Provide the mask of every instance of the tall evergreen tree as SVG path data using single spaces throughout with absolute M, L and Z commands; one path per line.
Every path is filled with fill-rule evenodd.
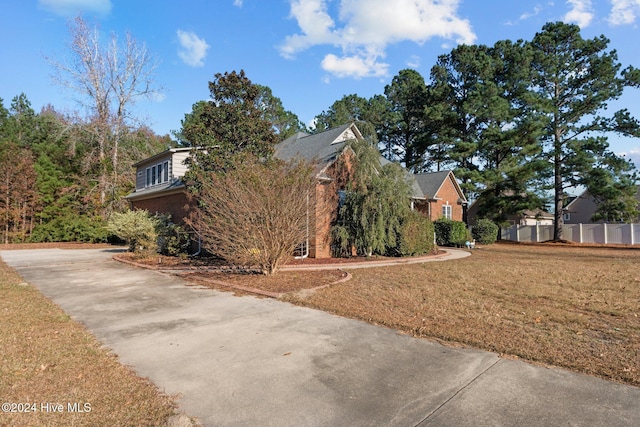
M 478 169 L 471 173 L 471 179 L 476 182 L 479 203 L 478 212 L 479 216 L 489 218 L 497 222 L 504 221 L 510 215 L 517 214 L 523 210 L 543 207 L 544 201 L 538 187 L 538 178 L 545 168 L 545 164 L 540 158 L 541 148 L 539 143 L 540 127 L 539 114 L 530 108 L 529 98 L 531 50 L 525 47 L 523 42 L 500 41 L 486 51 L 489 56 L 491 65 L 488 69 L 487 78 L 478 87 L 471 99 L 475 113 L 482 124 L 479 128 L 479 138 L 477 154 Z
M 625 87 L 638 85 L 640 81 L 637 71 L 631 68 L 621 71 L 621 67 L 615 50 L 607 51 L 609 40 L 602 36 L 591 39 L 582 39 L 579 26 L 558 22 L 546 24 L 535 36 L 530 44 L 534 52 L 533 69 L 533 92 L 535 96 L 535 108 L 544 115 L 545 124 L 542 138 L 544 153 L 552 171 L 551 187 L 554 195 L 555 219 L 554 240 L 562 240 L 563 213 L 566 187 L 584 185 L 599 194 L 598 186 L 604 181 L 589 178 L 598 168 L 610 166 L 605 160 L 613 155 L 609 149 L 607 134 L 611 132 L 634 136 L 640 136 L 640 125 L 625 109 L 608 116 L 606 109 L 609 102 L 620 97 Z M 611 171 L 624 175 L 630 172 L 631 165 L 627 163 L 625 168 Z
M 389 160 L 399 160 L 407 169 L 417 172 L 424 170 L 423 160 L 429 141 L 425 132 L 425 108 L 427 101 L 427 87 L 423 78 L 417 71 L 410 69 L 403 69 L 395 76 L 390 84 L 385 87 L 385 93 L 391 113 L 387 116 L 379 135 L 381 141 L 387 148 L 383 151 Z
M 306 127 L 295 114 L 290 111 L 284 109 L 281 99 L 273 95 L 272 91 L 269 87 L 261 85 L 256 85 L 259 88 L 260 94 L 256 101 L 257 106 L 263 113 L 262 117 L 271 123 L 280 141 L 284 140 L 297 132 L 305 131 Z
M 467 197 L 474 195 L 477 190 L 473 176 L 479 168 L 474 159 L 477 154 L 482 132 L 486 125 L 483 120 L 487 115 L 478 109 L 486 108 L 482 93 L 483 85 L 492 81 L 493 62 L 486 46 L 475 46 L 461 45 L 448 54 L 440 56 L 431 71 L 433 101 L 427 110 L 430 116 L 437 119 L 437 134 L 439 141 L 438 150 L 447 153 L 447 157 L 456 167 L 456 175 L 462 182 L 461 186 Z
M 208 83 L 212 100 L 199 102 L 194 105 L 192 112 L 187 114 L 182 122 L 182 129 L 177 136 L 187 145 L 202 148 L 195 151 L 188 177 L 192 179 L 202 175 L 200 171 L 224 172 L 232 167 L 244 153 L 257 158 L 271 159 L 274 147 L 279 140 L 271 122 L 266 119 L 258 101 L 263 92 L 259 86 L 250 82 L 243 70 L 238 73 L 234 71 L 215 74 L 215 81 Z

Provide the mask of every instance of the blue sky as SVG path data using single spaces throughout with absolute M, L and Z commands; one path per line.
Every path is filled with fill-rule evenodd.
M 337 100 L 352 93 L 365 97 L 384 93 L 384 87 L 403 68 L 414 68 L 427 79 L 438 55 L 447 53 L 459 43 L 493 44 L 500 39 L 531 39 L 547 21 L 560 21 L 580 24 L 583 37 L 590 38 L 603 34 L 611 40 L 609 47 L 617 50 L 622 65 L 640 67 L 640 0 L 558 0 L 552 1 L 474 0 L 184 0 L 0 0 L 0 96 L 7 108 L 14 96 L 24 91 L 36 110 L 49 103 L 59 110 L 70 112 L 78 108 L 71 96 L 51 81 L 52 69 L 44 56 L 59 57 L 68 55 L 66 44 L 69 40 L 67 21 L 81 12 L 86 19 L 98 24 L 105 37 L 113 32 L 123 37 L 128 30 L 138 42 L 143 42 L 159 63 L 155 79 L 162 95 L 136 103 L 135 114 L 158 133 L 163 134 L 180 128 L 180 121 L 195 102 L 209 98 L 208 85 L 215 73 L 243 69 L 254 83 L 269 86 L 285 107 L 307 123 Z M 612 138 L 612 148 L 616 153 L 629 155 L 640 165 L 640 140 Z M 630 90 L 610 108 L 627 108 L 640 119 L 640 99 L 638 90 Z

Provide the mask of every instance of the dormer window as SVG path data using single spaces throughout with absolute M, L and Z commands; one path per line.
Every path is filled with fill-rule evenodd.
M 146 168 L 146 181 L 145 186 L 149 187 L 166 183 L 169 181 L 169 160 L 150 166 Z

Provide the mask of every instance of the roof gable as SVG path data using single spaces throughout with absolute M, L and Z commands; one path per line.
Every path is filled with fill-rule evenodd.
M 147 163 L 155 163 L 157 160 L 165 157 L 168 158 L 172 157 L 174 154 L 179 153 L 185 152 L 189 152 L 193 149 L 190 147 L 188 148 L 171 148 L 161 152 L 155 155 L 142 160 L 134 164 L 133 167 L 137 168 L 137 167 Z
M 293 135 L 275 146 L 275 156 L 280 159 L 286 161 L 298 158 L 311 162 L 317 162 L 320 170 L 324 170 L 336 160 L 343 150 L 348 141 L 356 139 L 363 139 L 355 124 L 351 123 L 316 134 L 309 134 L 302 132 Z
M 449 180 L 454 187 L 457 193 L 459 198 L 462 202 L 466 202 L 466 199 L 451 170 L 435 172 L 414 174 L 414 178 L 422 192 L 423 199 L 434 199 L 438 198 L 438 193 L 448 180 Z

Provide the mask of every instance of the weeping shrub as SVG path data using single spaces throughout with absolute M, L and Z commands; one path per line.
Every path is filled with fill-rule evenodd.
M 350 247 L 354 245 L 359 255 L 386 255 L 396 250 L 399 244 L 402 224 L 410 211 L 410 189 L 404 169 L 400 165 L 393 163 L 381 164 L 379 151 L 367 142 L 354 140 L 347 145 L 354 153 L 353 170 L 345 188 L 344 202 L 338 213 L 337 225 L 341 227 L 332 234 L 334 246 L 339 249 L 337 253 L 350 254 Z M 345 245 L 348 240 L 349 246 L 345 252 Z

